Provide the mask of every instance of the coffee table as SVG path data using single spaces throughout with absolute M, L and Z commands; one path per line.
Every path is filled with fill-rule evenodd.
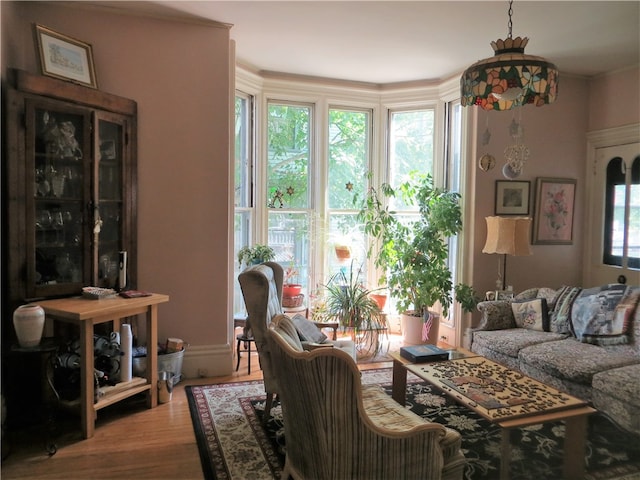
M 393 361 L 393 399 L 405 405 L 407 371 L 443 390 L 448 396 L 502 428 L 500 479 L 508 479 L 510 459 L 510 433 L 511 429 L 560 420 L 565 422 L 563 479 L 582 479 L 584 474 L 584 456 L 588 416 L 596 412 L 582 400 L 559 391 L 519 372 L 463 349 L 454 349 L 450 355 L 456 359 L 431 363 L 413 364 L 396 353 L 391 354 Z

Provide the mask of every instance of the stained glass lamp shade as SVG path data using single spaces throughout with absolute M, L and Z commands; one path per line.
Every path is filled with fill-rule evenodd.
M 463 106 L 476 105 L 486 110 L 507 110 L 528 104 L 538 106 L 553 103 L 557 97 L 559 74 L 556 66 L 541 57 L 525 54 L 524 50 L 528 42 L 528 38 L 512 37 L 512 0 L 509 4 L 508 38 L 491 42 L 495 55 L 475 63 L 465 70 L 461 78 L 461 102 Z

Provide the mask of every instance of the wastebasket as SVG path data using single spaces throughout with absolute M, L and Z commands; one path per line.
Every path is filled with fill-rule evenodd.
M 185 348 L 183 347 L 180 351 L 171 353 L 158 354 L 158 373 L 163 372 L 169 372 L 173 374 L 172 381 L 175 386 L 181 379 L 181 372 Z M 146 375 L 147 362 L 146 356 L 137 356 L 132 359 L 132 367 L 133 375 L 143 377 Z

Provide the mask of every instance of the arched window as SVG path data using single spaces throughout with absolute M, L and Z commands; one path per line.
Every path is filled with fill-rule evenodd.
M 605 206 L 605 217 L 603 247 L 603 263 L 607 265 L 621 266 L 632 268 L 640 268 L 640 157 L 635 158 L 630 169 L 621 157 L 615 157 L 609 160 L 606 170 Z

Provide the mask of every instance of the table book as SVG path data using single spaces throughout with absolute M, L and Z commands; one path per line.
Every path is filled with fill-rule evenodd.
M 425 344 L 423 345 L 419 345 L 403 347 L 400 348 L 400 355 L 404 358 L 414 363 L 420 363 L 444 360 L 449 360 L 449 352 L 431 344 Z

